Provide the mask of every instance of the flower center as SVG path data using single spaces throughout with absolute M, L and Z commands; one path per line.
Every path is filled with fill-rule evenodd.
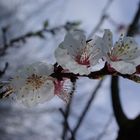
M 81 54 L 83 55 L 78 55 L 75 57 L 75 61 L 79 64 L 83 65 L 90 66 L 89 56 L 85 55 L 87 54 Z
M 109 52 L 108 55 L 110 59 L 110 60 L 114 62 L 115 61 L 120 61 L 121 59 L 114 55 L 111 55 Z
M 60 81 L 56 80 L 54 81 L 55 89 L 55 94 L 58 95 L 60 94 L 64 83 L 64 81 Z
M 35 74 L 32 74 L 31 76 L 26 79 L 26 84 L 30 86 L 32 86 L 33 89 L 38 89 L 39 88 L 44 84 L 45 80 L 43 77 Z

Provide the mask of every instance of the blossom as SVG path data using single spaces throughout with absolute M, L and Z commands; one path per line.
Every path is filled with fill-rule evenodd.
M 45 65 L 47 64 L 42 62 L 38 62 L 33 64 L 32 64 L 25 67 L 18 71 L 17 73 L 12 79 L 9 84 L 10 88 L 12 89 L 16 96 L 17 101 L 21 102 L 22 103 L 26 106 L 33 106 L 39 103 L 41 103 L 49 100 L 53 98 L 54 96 L 54 89 L 53 78 L 50 76 L 49 76 L 52 72 L 53 74 L 53 66 L 51 65 Z
M 90 67 L 98 63 L 98 61 L 101 57 L 101 53 L 99 47 L 95 47 L 98 46 L 100 44 L 99 37 L 95 36 L 92 41 L 86 41 L 86 37 L 82 31 L 75 31 L 71 33 L 67 33 L 64 39 L 64 40 L 55 51 L 55 56 L 57 61 L 64 69 L 68 69 L 70 71 L 74 73 L 84 74 L 88 74 L 90 73 L 89 68 Z
M 67 103 L 69 102 L 71 96 L 69 93 L 69 89 L 68 91 L 65 87 L 65 84 L 66 80 L 64 80 L 60 81 L 50 75 L 54 72 L 54 68 L 53 65 L 50 65 L 43 62 L 39 62 L 26 66 L 17 72 L 17 74 L 11 79 L 7 85 L 7 93 L 5 94 L 14 93 L 15 96 L 17 101 L 28 107 L 31 107 L 40 103 L 51 100 L 56 94 L 60 98 Z
M 58 80 L 55 80 L 54 85 L 55 83 L 55 95 L 56 95 L 65 102 L 68 103 L 69 103 L 70 99 L 71 100 L 73 92 L 74 92 L 74 86 L 72 82 L 70 81 L 71 80 L 66 78 L 60 81 Z
M 120 38 L 113 46 L 112 35 L 111 31 L 109 29 L 105 29 L 105 31 L 104 35 L 102 39 L 103 41 L 102 52 L 104 57 L 103 57 L 109 64 L 109 65 L 117 71 L 123 74 L 132 74 L 136 72 L 136 66 L 140 64 L 140 50 L 137 43 L 136 42 L 132 37 L 122 36 Z

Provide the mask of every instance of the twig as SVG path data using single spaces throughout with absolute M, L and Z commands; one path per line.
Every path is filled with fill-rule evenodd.
M 114 117 L 113 118 L 113 114 L 112 113 L 109 117 L 109 118 L 104 127 L 102 132 L 100 133 L 96 139 L 97 140 L 101 140 L 105 134 L 107 129 L 111 123 Z
M 127 34 L 127 36 L 134 36 L 137 32 L 137 31 L 139 28 L 140 12 L 140 2 L 139 0 L 138 9 L 135 16 L 134 17 L 134 18 L 128 29 Z
M 73 134 L 73 133 L 70 127 L 68 122 L 68 118 L 70 114 L 72 102 L 73 96 L 74 91 L 75 93 L 75 89 L 76 79 L 74 80 L 70 79 L 73 81 L 71 81 L 73 84 L 73 88 L 71 94 L 70 92 L 71 96 L 71 99 L 69 103 L 66 108 L 65 113 L 61 108 L 60 111 L 62 114 L 64 118 L 63 126 L 62 139 L 62 140 L 66 140 L 65 139 L 67 135 L 67 131 L 69 130 L 72 136 Z M 76 138 L 72 139 L 75 140 L 75 139 Z
M 91 102 L 87 102 L 87 105 L 84 110 L 83 109 L 83 114 L 82 112 L 81 117 L 77 123 L 76 127 L 75 125 L 74 133 L 71 133 L 72 135 L 71 139 L 74 140 L 75 138 L 76 133 L 78 129 L 79 128 L 81 123 L 82 123 L 82 121 L 84 118 L 87 112 L 88 111 L 85 111 L 89 109 L 86 109 L 86 107 L 90 108 L 89 107 L 95 95 L 93 94 L 96 94 L 96 90 L 97 90 L 99 89 L 95 89 L 95 91 L 93 93 L 91 98 L 93 98 L 90 100 L 89 101 Z M 97 25 L 90 34 L 88 38 L 89 40 L 93 35 L 100 27 L 103 23 L 106 17 L 106 13 L 105 15 L 106 12 L 113 0 L 108 0 L 108 1 L 104 8 L 102 12 L 103 13 L 98 24 Z M 62 75 L 56 74 L 54 74 L 54 76 L 60 78 L 61 80 L 61 77 L 61 76 L 62 76 L 63 77 L 64 76 L 65 77 L 66 75 L 67 79 L 69 77 L 71 79 L 75 79 L 73 80 L 77 79 L 77 77 L 81 75 L 78 74 L 76 75 L 72 73 L 66 74 L 66 72 L 63 76 Z M 99 72 L 91 73 L 86 77 L 92 78 L 90 77 L 99 78 L 98 75 L 98 74 L 102 75 L 100 74 L 104 74 L 104 69 L 101 73 Z M 63 140 L 65 139 L 66 127 L 64 126 L 62 138 Z M 99 88 L 101 84 L 99 81 L 99 85 L 98 83 L 97 88 Z M 67 115 L 67 110 L 66 109 L 66 113 Z M 87 76 L 85 75 L 84 75 L 82 76 Z M 71 113 L 68 114 L 69 115 Z M 102 83 L 102 80 L 101 81 Z M 68 118 L 68 115 L 67 117 Z
M 0 49 L 0 57 L 4 55 L 5 55 L 6 52 L 9 47 L 13 47 L 15 44 L 20 42 L 25 43 L 28 38 L 35 37 L 45 38 L 44 32 L 45 33 L 49 33 L 53 35 L 55 35 L 57 31 L 62 30 L 60 29 L 64 29 L 68 31 L 78 26 L 79 24 L 79 22 L 68 22 L 64 25 L 61 25 L 56 27 L 50 28 L 49 29 L 47 24 L 44 24 L 44 25 L 40 30 L 29 32 L 23 35 L 16 38 L 11 39 L 8 43 L 6 37 L 6 31 L 8 30 L 2 30 L 4 34 L 3 33 L 4 43 L 4 47 L 3 45 Z
M 84 119 L 87 113 L 94 98 L 97 93 L 97 92 L 101 86 L 101 85 L 103 81 L 103 80 L 104 79 L 100 80 L 94 91 L 91 96 L 87 102 L 87 103 L 84 109 L 83 110 L 83 111 L 80 116 L 80 118 L 79 118 L 77 123 L 74 129 L 73 128 L 73 133 L 71 134 L 73 134 L 71 138 L 70 139 L 70 140 L 74 140 L 76 134 Z
M 114 0 L 108 0 L 108 1 L 102 11 L 101 17 L 98 23 L 97 24 L 91 32 L 88 37 L 88 39 L 91 39 L 93 35 L 97 32 L 104 22 L 107 17 L 108 19 L 108 15 L 106 13 L 113 1 Z
M 67 117 L 66 112 L 62 111 L 64 110 L 60 108 L 59 110 L 63 116 L 65 120 L 64 123 L 65 128 L 64 126 L 65 129 L 63 129 L 62 140 L 64 140 L 66 135 L 66 130 L 68 129 L 70 132 L 72 136 L 73 134 L 73 132 L 69 125 L 67 118 L 66 120 Z
M 8 25 L 7 27 L 3 27 L 2 30 L 2 35 L 3 39 L 4 49 L 7 49 L 8 46 L 7 41 L 7 35 Z

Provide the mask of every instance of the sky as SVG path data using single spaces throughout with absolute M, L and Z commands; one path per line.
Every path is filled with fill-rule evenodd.
M 3 8 L 0 18 L 2 19 L 0 25 L 1 27 L 10 23 L 9 37 L 12 38 L 30 31 L 39 30 L 42 26 L 43 22 L 47 19 L 52 27 L 63 24 L 68 21 L 81 21 L 80 27 L 84 30 L 87 36 L 90 34 L 93 29 L 98 23 L 102 14 L 102 10 L 106 4 L 107 0 L 56 0 L 35 0 L 29 0 L 28 3 L 24 0 L 1 0 L 0 4 Z M 60 107 L 64 108 L 65 104 L 56 97 L 52 101 L 38 106 L 31 109 L 27 109 L 19 105 L 13 103 L 8 117 L 1 116 L 1 123 L 0 128 L 5 128 L 6 132 L 2 140 L 17 139 L 22 136 L 22 140 L 31 140 L 35 138 L 39 140 L 60 140 L 61 130 L 61 123 L 63 119 L 58 110 Z M 19 49 L 8 49 L 8 55 L 1 59 L 3 60 L 2 66 L 7 60 L 10 64 L 9 69 L 6 74 L 9 76 L 13 74 L 16 70 L 18 68 L 24 65 L 38 61 L 46 61 L 53 64 L 56 61 L 54 57 L 54 51 L 55 49 L 63 39 L 64 35 L 64 31 L 59 33 L 55 36 L 48 35 L 48 40 L 41 40 L 37 38 L 30 39 Z M 100 134 L 106 123 L 112 113 L 112 110 L 110 96 L 110 77 L 106 77 L 105 81 L 94 100 L 86 117 L 77 135 L 77 140 L 89 140 L 95 138 Z M 140 113 L 140 93 L 139 95 L 140 86 L 134 82 L 121 78 L 120 81 L 121 99 L 125 113 L 131 118 L 133 118 Z M 77 86 L 72 107 L 72 114 L 69 119 L 71 128 L 73 127 L 79 115 L 87 101 L 90 97 L 98 81 L 99 80 L 90 80 L 86 78 L 82 78 L 77 81 Z M 137 8 L 138 0 L 118 0 L 114 0 L 106 13 L 114 19 L 118 24 L 123 24 L 128 25 L 130 24 Z M 114 140 L 118 128 L 113 118 L 107 130 L 107 133 L 102 140 Z M 108 22 L 106 21 L 102 26 L 100 32 L 96 33 L 102 36 L 103 32 L 103 29 L 111 29 L 114 34 L 114 43 L 120 33 L 116 32 L 116 27 Z M 0 102 L 6 109 L 12 104 L 6 101 Z M 8 16 L 10 12 L 14 13 Z M 36 123 L 36 127 L 34 127 L 34 123 Z M 138 35 L 137 40 L 138 42 L 139 37 Z M 58 134 L 55 134 L 56 130 Z

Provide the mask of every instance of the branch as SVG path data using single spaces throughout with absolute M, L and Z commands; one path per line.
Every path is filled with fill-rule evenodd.
M 60 113 L 63 115 L 64 119 L 64 126 L 62 136 L 62 140 L 66 140 L 65 139 L 67 132 L 67 130 L 69 130 L 72 136 L 73 134 L 73 132 L 69 125 L 68 120 L 69 113 L 66 113 L 69 111 L 65 111 L 64 113 L 63 109 L 59 109 Z M 69 107 L 67 107 L 67 110 L 69 110 Z
M 55 33 L 57 32 L 61 30 L 61 29 L 65 29 L 67 31 L 71 30 L 77 27 L 80 23 L 78 22 L 68 22 L 64 25 L 56 26 L 58 27 L 48 28 L 48 24 L 47 20 L 44 24 L 44 26 L 39 30 L 33 32 L 33 31 L 27 33 L 23 35 L 16 38 L 14 38 L 8 42 L 7 43 L 6 34 L 7 30 L 3 30 L 4 29 L 6 28 L 4 28 L 2 29 L 4 42 L 4 44 L 0 49 L 0 57 L 6 54 L 6 52 L 9 47 L 13 47 L 15 44 L 20 42 L 24 43 L 26 42 L 28 38 L 36 37 L 45 38 L 44 32 L 45 33 L 49 33 L 53 35 L 57 34 Z
M 93 35 L 97 32 L 104 22 L 106 18 L 107 20 L 108 16 L 106 13 L 113 1 L 114 0 L 108 0 L 108 1 L 102 11 L 101 17 L 99 21 L 95 27 L 94 28 L 89 35 L 88 39 L 92 38 Z
M 124 113 L 122 107 L 119 95 L 119 84 L 118 77 L 114 76 L 116 77 L 112 77 L 111 82 L 111 91 L 112 99 L 113 109 L 115 116 L 117 122 L 120 128 L 124 128 L 125 126 L 129 124 L 130 121 Z M 128 29 L 127 36 L 133 36 L 135 34 L 137 26 L 138 26 L 138 24 L 140 16 L 140 2 L 138 8 L 138 9 L 135 16 L 134 17 L 134 18 Z M 133 76 L 127 75 L 123 75 L 125 78 L 125 76 L 130 79 L 136 79 L 136 81 L 139 81 L 139 76 L 138 78 L 135 74 L 134 76 L 132 75 Z
M 61 108 L 60 111 L 64 118 L 63 126 L 62 139 L 62 140 L 66 140 L 65 139 L 67 135 L 67 131 L 69 130 L 72 136 L 73 134 L 73 132 L 70 127 L 68 122 L 68 118 L 71 110 L 72 101 L 73 97 L 73 92 L 74 94 L 75 88 L 76 80 L 71 81 L 73 82 L 73 89 L 71 95 L 71 99 L 69 103 L 66 108 L 65 113 Z M 72 139 L 75 140 L 75 138 Z
M 77 80 L 79 76 L 80 77 L 87 77 L 91 79 L 99 79 L 107 75 L 118 76 L 120 76 L 127 79 L 131 80 L 135 82 L 140 83 L 140 77 L 134 74 L 131 75 L 127 74 L 122 74 L 118 72 L 114 69 L 113 69 L 109 67 L 108 69 L 108 64 L 106 63 L 103 68 L 97 71 L 94 71 L 87 75 L 83 75 L 71 73 L 72 72 L 68 73 L 63 73 L 63 68 L 59 65 L 60 66 L 55 65 L 55 70 L 53 74 L 51 74 L 51 76 L 58 79 L 58 80 L 62 80 L 64 78 L 68 78 L 72 80 L 73 81 Z
M 139 1 L 138 8 L 138 9 L 131 24 L 130 25 L 127 32 L 127 36 L 134 36 L 137 32 L 138 28 L 139 30 L 139 26 L 140 12 L 140 3 Z
M 107 129 L 111 123 L 113 119 L 113 115 L 111 114 L 109 117 L 109 118 L 104 127 L 103 130 L 96 139 L 97 140 L 101 140 L 102 138 L 105 134 Z
M 121 103 L 119 96 L 119 84 L 118 86 L 119 81 L 118 76 L 114 76 L 113 78 L 112 76 L 111 83 L 111 95 L 113 108 L 115 117 L 118 124 L 121 129 L 126 123 L 127 125 L 128 119 L 124 113 L 122 108 Z
M 92 103 L 92 100 L 93 102 L 95 95 L 96 97 L 97 92 L 101 86 L 102 82 L 103 84 L 103 80 L 104 79 L 100 80 L 94 91 L 91 96 L 87 102 L 87 103 L 84 109 L 83 110 L 83 111 L 80 116 L 80 118 L 79 118 L 77 123 L 74 129 L 73 128 L 73 133 L 71 134 L 73 134 L 70 140 L 74 140 L 76 134 L 84 119 Z

